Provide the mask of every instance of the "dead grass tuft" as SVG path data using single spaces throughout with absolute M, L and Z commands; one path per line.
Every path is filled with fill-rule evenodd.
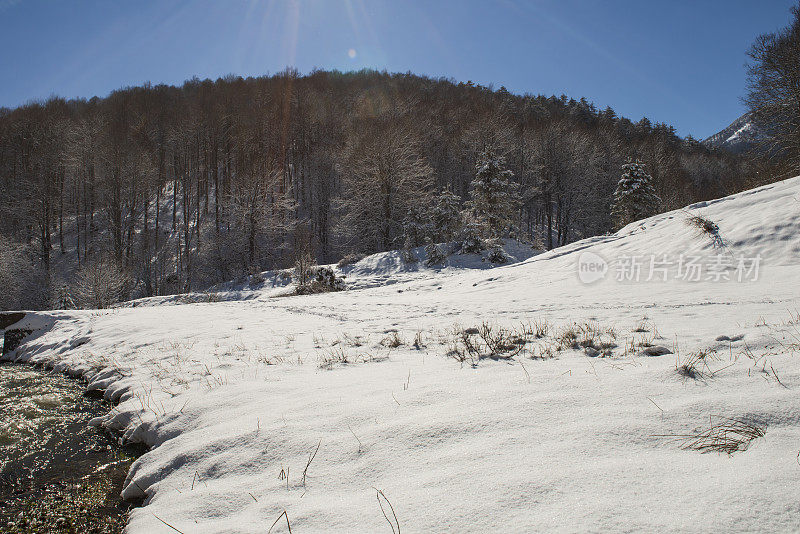
M 737 452 L 742 452 L 748 449 L 752 441 L 765 435 L 765 429 L 741 420 L 716 416 L 716 420 L 711 416 L 709 428 L 692 434 L 667 436 L 679 442 L 682 449 L 689 450 L 694 450 L 704 453 L 716 452 L 731 455 Z
M 679 375 L 685 378 L 696 380 L 704 380 L 712 377 L 714 373 L 708 365 L 707 359 L 711 356 L 710 351 L 700 351 L 692 352 L 681 362 L 680 360 L 676 361 L 676 369 Z
M 696 228 L 700 231 L 700 235 L 703 235 L 709 238 L 712 242 L 715 248 L 719 248 L 724 247 L 724 243 L 719 233 L 719 228 L 717 224 L 710 220 L 699 215 L 691 216 L 687 219 L 687 224 Z

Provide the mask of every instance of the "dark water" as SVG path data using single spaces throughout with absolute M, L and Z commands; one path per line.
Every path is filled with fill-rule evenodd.
M 121 450 L 111 434 L 86 425 L 91 418 L 107 412 L 110 408 L 109 404 L 84 396 L 84 384 L 77 380 L 26 365 L 14 364 L 0 364 L 0 532 L 120 532 L 130 506 L 121 502 L 119 495 L 127 470 L 138 451 Z

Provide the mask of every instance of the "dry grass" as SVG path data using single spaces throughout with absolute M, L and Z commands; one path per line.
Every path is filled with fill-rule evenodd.
M 319 360 L 318 368 L 323 369 L 330 370 L 338 366 L 345 366 L 349 364 L 356 364 L 374 362 L 385 361 L 387 357 L 378 357 L 366 352 L 351 352 L 340 346 L 338 347 L 333 347 L 323 353 Z
M 600 325 L 597 321 L 588 321 L 581 323 L 573 323 L 563 328 L 556 330 L 545 320 L 523 322 L 517 327 L 506 327 L 486 322 L 477 327 L 463 328 L 457 324 L 445 335 L 443 342 L 449 346 L 448 355 L 460 362 L 474 366 L 483 359 L 508 360 L 525 353 L 530 359 L 549 359 L 555 357 L 557 352 L 565 350 L 582 350 L 589 356 L 611 357 L 616 346 L 617 333 L 613 328 Z
M 424 335 L 422 331 L 417 331 L 412 345 L 416 350 L 421 350 L 427 346 L 424 340 Z
M 700 350 L 702 351 L 691 352 L 682 362 L 679 358 L 676 362 L 676 369 L 679 375 L 685 378 L 697 380 L 704 380 L 713 377 L 714 373 L 708 365 L 708 360 L 712 353 Z
M 463 329 L 456 324 L 451 333 L 449 356 L 462 363 L 468 363 L 474 366 L 482 359 L 507 360 L 514 358 L 524 350 L 534 334 L 524 326 L 518 329 L 499 326 L 484 321 L 479 327 L 475 327 Z
M 376 488 L 372 488 L 376 490 L 376 497 L 382 513 L 384 517 L 390 526 L 393 534 L 400 534 L 400 527 L 398 518 L 393 506 L 382 490 Z M 383 503 L 385 502 L 392 516 L 391 519 Z
M 613 328 L 603 327 L 596 321 L 591 321 L 583 323 L 575 323 L 562 329 L 556 338 L 557 350 L 561 351 L 569 349 L 576 350 L 583 350 L 587 355 L 596 356 L 603 356 L 607 357 L 613 355 L 613 349 L 618 346 L 616 342 L 617 336 L 616 332 Z
M 765 435 L 765 430 L 753 424 L 740 420 L 718 416 L 710 417 L 710 428 L 690 434 L 668 436 L 679 442 L 682 449 L 689 450 L 694 450 L 704 453 L 716 452 L 731 455 L 737 452 L 742 452 L 748 449 L 752 441 Z
M 401 337 L 397 331 L 392 331 L 379 343 L 383 346 L 389 348 L 397 348 L 403 345 L 405 345 L 405 341 Z
M 691 216 L 687 219 L 687 224 L 698 229 L 701 235 L 708 237 L 712 242 L 715 248 L 719 248 L 724 247 L 724 243 L 719 233 L 719 228 L 717 224 L 710 220 L 699 215 Z

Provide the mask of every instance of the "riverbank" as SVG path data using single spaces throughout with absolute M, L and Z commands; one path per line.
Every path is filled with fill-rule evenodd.
M 40 364 L 87 378 L 88 387 L 117 405 L 91 423 L 121 433 L 123 440 L 151 447 L 131 465 L 122 495 L 146 500 L 129 514 L 126 534 L 244 534 L 334 532 L 624 532 L 753 531 L 794 532 L 799 531 L 800 363 L 800 218 L 797 213 L 799 178 L 642 220 L 613 235 L 589 238 L 512 265 L 490 270 L 436 273 L 359 290 L 276 299 L 255 293 L 247 300 L 93 310 L 35 312 L 13 327 L 35 330 L 6 358 Z
M 141 450 L 122 448 L 110 433 L 87 425 L 90 420 L 105 413 L 111 408 L 110 403 L 86 395 L 84 381 L 28 365 L 4 363 L 0 365 L 0 533 L 80 532 L 110 534 L 123 532 L 131 504 L 122 502 L 120 494 L 128 469 Z

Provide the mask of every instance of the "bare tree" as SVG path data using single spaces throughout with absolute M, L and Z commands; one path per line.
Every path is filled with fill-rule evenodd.
M 425 202 L 432 184 L 432 168 L 419 153 L 419 146 L 410 132 L 396 125 L 384 124 L 379 129 L 374 122 L 371 128 L 362 128 L 349 142 L 345 152 L 346 156 L 340 165 L 343 182 L 343 191 L 338 204 L 344 213 L 339 223 L 339 230 L 351 240 L 358 243 L 362 251 L 388 251 L 397 245 L 397 239 L 402 235 L 403 221 L 411 204 Z
M 793 18 L 789 26 L 775 33 L 770 33 L 759 36 L 749 51 L 751 61 L 748 72 L 748 93 L 745 101 L 758 124 L 762 126 L 766 132 L 770 150 L 785 160 L 794 175 L 800 170 L 800 4 L 791 8 Z
M 84 308 L 103 309 L 125 298 L 129 292 L 131 280 L 127 272 L 118 262 L 113 255 L 106 255 L 101 258 L 90 262 L 78 271 L 71 293 L 76 304 Z

